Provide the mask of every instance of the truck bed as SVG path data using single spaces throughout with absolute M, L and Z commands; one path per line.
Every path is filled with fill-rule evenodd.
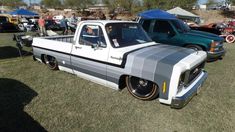
M 56 41 L 64 42 L 71 43 L 73 42 L 74 35 L 68 35 L 64 36 L 60 36 L 46 37 L 43 38 Z
M 69 54 L 71 51 L 73 41 L 74 37 L 73 35 L 69 35 L 65 36 L 58 36 L 42 37 L 34 38 L 33 41 L 33 45 L 32 43 L 33 49 L 39 49 L 41 48 L 53 51 L 57 51 L 67 53 Z

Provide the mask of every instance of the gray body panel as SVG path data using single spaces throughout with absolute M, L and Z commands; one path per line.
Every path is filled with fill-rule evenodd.
M 169 84 L 171 78 L 174 65 L 187 56 L 196 51 L 179 47 L 166 45 L 162 45 L 158 44 L 158 45 L 151 46 L 143 48 L 137 49 L 126 54 L 123 57 L 126 62 L 119 66 L 110 64 L 111 63 L 102 62 L 79 56 L 71 55 L 67 53 L 63 53 L 51 50 L 52 49 L 46 49 L 38 47 L 33 46 L 34 56 L 37 58 L 41 59 L 41 54 L 45 54 L 53 56 L 57 59 L 59 65 L 87 74 L 109 81 L 114 83 L 118 85 L 119 84 L 119 80 L 122 75 L 129 75 L 138 77 L 155 82 L 161 89 L 163 81 L 165 81 Z M 160 91 L 159 97 L 163 99 L 168 99 L 168 94 L 169 90 L 166 90 L 168 92 L 163 95 L 162 90 L 158 90 Z M 74 62 L 70 62 L 71 59 Z M 63 60 L 66 63 L 62 63 Z

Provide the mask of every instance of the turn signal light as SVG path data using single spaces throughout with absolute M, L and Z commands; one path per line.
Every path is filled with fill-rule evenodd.
M 165 93 L 166 91 L 166 81 L 164 81 L 162 87 L 162 92 Z

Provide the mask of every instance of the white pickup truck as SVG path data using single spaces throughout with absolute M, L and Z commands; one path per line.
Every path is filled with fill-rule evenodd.
M 114 89 L 119 90 L 126 87 L 132 96 L 142 100 L 152 100 L 158 98 L 161 103 L 168 104 L 175 108 L 181 108 L 187 104 L 192 97 L 196 94 L 207 77 L 207 73 L 203 69 L 207 55 L 205 51 L 196 51 L 179 47 L 159 44 L 154 42 L 149 38 L 140 25 L 134 22 L 124 21 L 102 21 L 94 20 L 92 21 L 83 21 L 79 23 L 74 36 L 62 36 L 35 38 L 33 40 L 33 54 L 35 59 L 46 64 L 49 68 L 54 70 L 57 69 L 75 74 L 81 77 Z

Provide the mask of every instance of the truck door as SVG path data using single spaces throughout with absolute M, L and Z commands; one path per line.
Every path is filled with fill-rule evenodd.
M 173 41 L 176 34 L 174 30 L 169 22 L 164 20 L 156 20 L 153 26 L 151 35 L 149 36 L 156 42 L 157 42 L 165 44 L 172 44 L 175 42 Z
M 98 25 L 93 25 L 84 23 L 83 25 L 82 23 L 80 30 L 80 35 L 78 32 L 78 37 L 72 49 L 71 58 L 71 62 L 74 73 L 82 76 L 88 79 L 92 79 L 94 81 L 98 82 L 97 80 L 98 79 L 106 80 L 106 69 L 109 51 L 109 47 L 106 43 L 103 30 L 101 25 L 97 24 Z M 107 81 L 103 81 L 105 84 L 106 82 Z M 103 82 L 101 80 L 98 81 Z

